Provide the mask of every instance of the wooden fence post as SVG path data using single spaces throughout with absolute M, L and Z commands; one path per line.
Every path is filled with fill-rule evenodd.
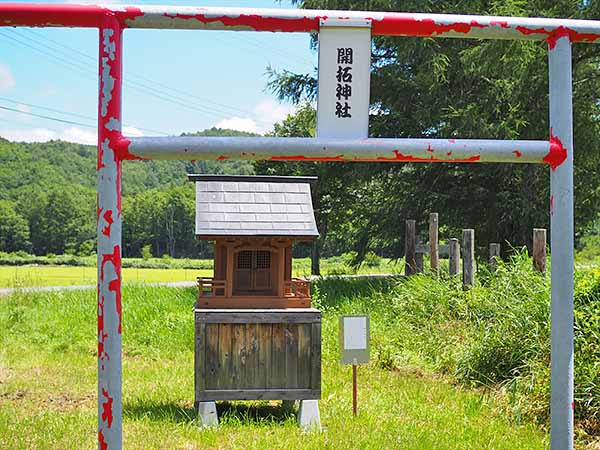
M 490 243 L 489 246 L 489 259 L 490 269 L 492 272 L 496 270 L 498 262 L 500 258 L 500 243 Z
M 415 256 L 415 262 L 416 266 L 415 269 L 415 273 L 423 273 L 424 269 L 423 264 L 423 253 L 417 252 Z
M 451 238 L 449 241 L 449 275 L 457 275 L 460 270 L 460 245 L 459 240 L 455 238 Z
M 416 220 L 406 220 L 405 241 L 405 275 L 409 276 L 416 273 Z
M 533 265 L 535 269 L 544 274 L 546 270 L 546 229 L 540 228 L 533 228 Z
M 474 243 L 474 229 L 463 229 L 462 244 L 463 266 L 463 289 L 466 290 L 473 286 L 475 277 L 475 266 Z
M 438 219 L 438 213 L 430 213 L 429 222 L 429 242 L 430 264 L 431 271 L 437 274 L 439 271 L 439 244 L 438 239 L 439 235 L 438 230 L 439 230 Z

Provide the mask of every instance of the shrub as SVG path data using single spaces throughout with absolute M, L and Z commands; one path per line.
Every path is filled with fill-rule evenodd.
M 149 244 L 144 246 L 143 246 L 141 250 L 141 255 L 143 260 L 150 260 L 148 259 L 152 258 L 151 245 Z
M 382 262 L 382 258 L 371 251 L 369 251 L 365 256 L 363 262 L 367 267 L 377 267 L 381 266 Z
M 370 314 L 372 327 L 372 357 L 376 364 L 389 369 L 419 366 L 448 375 L 457 381 L 472 386 L 481 386 L 499 392 L 515 418 L 527 417 L 545 424 L 549 423 L 550 339 L 550 277 L 533 270 L 531 260 L 524 252 L 505 262 L 501 261 L 495 273 L 480 271 L 476 285 L 469 291 L 463 292 L 459 277 L 418 275 L 407 278 L 398 278 L 392 285 L 367 288 L 362 284 L 347 280 L 325 280 L 313 283 L 319 307 L 337 308 L 342 312 L 360 312 Z M 576 273 L 575 306 L 575 414 L 581 429 L 588 433 L 600 435 L 600 289 L 600 270 L 587 270 Z

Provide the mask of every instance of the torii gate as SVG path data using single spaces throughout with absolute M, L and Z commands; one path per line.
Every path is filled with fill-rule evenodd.
M 472 162 L 549 164 L 551 170 L 551 194 L 550 199 L 552 264 L 551 315 L 551 445 L 553 450 L 573 448 L 573 241 L 574 237 L 573 206 L 572 43 L 595 43 L 600 37 L 600 21 L 505 17 L 341 11 L 189 7 L 6 3 L 0 5 L 0 26 L 47 27 L 86 27 L 99 29 L 98 180 L 98 445 L 101 450 L 122 449 L 121 282 L 121 167 L 124 160 L 146 159 L 271 160 L 409 162 Z M 357 132 L 337 131 L 331 116 L 322 118 L 324 87 L 319 92 L 318 117 L 322 124 L 317 138 L 142 137 L 126 139 L 121 132 L 122 57 L 122 30 L 129 28 L 227 30 L 286 32 L 322 32 L 326 27 L 349 27 L 354 31 L 366 27 L 371 35 L 528 40 L 546 41 L 548 45 L 550 97 L 550 131 L 548 139 L 523 141 L 415 139 L 368 139 L 363 121 Z M 368 107 L 357 115 L 368 118 Z M 337 117 L 343 116 L 345 110 L 339 109 Z

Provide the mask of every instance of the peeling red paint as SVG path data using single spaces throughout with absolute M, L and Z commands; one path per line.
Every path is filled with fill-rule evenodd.
M 432 145 L 428 144 L 427 151 L 428 152 L 429 152 L 433 153 L 434 151 L 434 149 L 430 146 Z
M 15 26 L 46 27 L 60 26 L 65 27 L 81 27 L 96 28 L 100 26 L 103 16 L 115 16 L 122 26 L 126 26 L 124 22 L 143 15 L 140 8 L 128 6 L 124 11 L 113 11 L 108 8 L 97 5 L 80 4 L 49 4 L 5 3 L 0 5 L 0 21 L 4 24 Z
M 107 210 L 103 215 L 103 217 L 107 224 L 107 226 L 103 227 L 102 232 L 105 236 L 110 237 L 111 228 L 114 221 L 112 217 L 112 210 Z
M 144 14 L 139 7 L 128 6 L 121 10 L 97 5 L 0 3 L 0 20 L 3 25 L 18 26 L 34 26 L 99 27 L 105 15 L 114 17 L 121 27 L 125 28 Z M 379 18 L 367 17 L 362 18 L 372 22 L 372 35 L 393 35 L 432 37 L 445 35 L 450 32 L 468 35 L 475 28 L 481 29 L 495 27 L 511 29 L 511 25 L 506 20 L 494 20 L 484 24 L 475 19 L 466 18 L 462 21 L 450 23 L 440 23 L 432 19 L 407 13 L 388 13 Z M 221 24 L 223 28 L 245 28 L 257 31 L 312 32 L 318 31 L 320 19 L 328 19 L 327 15 L 295 17 L 273 17 L 257 14 L 240 14 L 212 15 L 208 13 L 192 14 L 175 14 L 163 13 L 166 18 L 186 20 L 196 20 L 206 25 Z M 550 45 L 561 35 L 568 35 L 572 42 L 594 42 L 600 39 L 600 33 L 583 33 L 561 26 L 551 29 L 516 26 L 515 29 L 524 35 L 545 34 Z M 346 16 L 334 16 L 340 20 L 350 19 Z
M 111 428 L 113 419 L 113 414 L 112 409 L 113 399 L 108 393 L 105 389 L 102 389 L 102 396 L 104 397 L 105 401 L 102 402 L 102 414 L 101 416 L 102 420 L 106 422 L 108 428 Z
M 420 19 L 410 14 L 386 14 L 382 20 L 375 20 L 372 18 L 366 18 L 372 20 L 372 31 L 374 35 L 393 35 L 414 36 L 429 37 L 442 35 L 449 32 L 453 32 L 467 34 L 474 28 L 486 28 L 488 25 L 481 24 L 475 20 L 468 22 L 457 22 L 449 24 L 440 24 L 431 19 L 424 18 Z
M 102 255 L 102 260 L 100 270 L 100 282 L 104 282 L 104 268 L 106 263 L 111 262 L 115 268 L 116 278 L 112 280 L 110 280 L 108 284 L 109 290 L 115 292 L 115 296 L 116 308 L 119 319 L 118 332 L 120 335 L 122 331 L 122 316 L 121 293 L 121 251 L 119 245 L 115 245 L 113 249 L 113 253 Z
M 522 152 L 518 150 L 515 150 L 511 153 L 515 154 L 515 156 L 519 158 L 522 157 Z
M 433 156 L 422 158 L 424 157 L 416 157 L 412 155 L 405 155 L 396 150 L 393 151 L 395 156 L 391 157 L 363 158 L 359 157 L 351 158 L 347 158 L 342 155 L 338 155 L 333 157 L 307 157 L 302 155 L 286 156 L 274 156 L 268 159 L 275 161 L 306 161 L 329 162 L 466 162 L 466 163 L 479 161 L 481 157 L 480 155 L 476 155 L 466 158 L 444 159 L 437 158 Z M 429 147 L 427 151 L 433 152 L 435 150 Z M 452 151 L 450 151 L 446 154 L 451 157 Z
M 98 358 L 100 361 L 109 360 L 110 357 L 104 348 L 104 342 L 108 334 L 104 332 L 104 296 L 100 296 L 98 302 L 98 316 L 97 320 L 98 324 Z
M 331 162 L 343 162 L 350 161 L 342 155 L 338 155 L 333 157 L 308 157 L 300 155 L 295 155 L 291 156 L 273 156 L 269 158 L 269 160 L 276 161 L 310 161 Z
M 118 333 L 121 334 L 122 332 L 122 304 L 121 281 L 121 276 L 119 270 L 119 278 L 109 282 L 109 290 L 115 292 L 116 311 L 119 319 L 118 326 Z
M 445 154 L 447 154 L 447 156 L 451 156 L 453 152 L 451 151 L 449 151 Z
M 356 158 L 352 161 L 359 162 L 453 162 L 457 163 L 462 162 L 468 163 L 480 161 L 480 155 L 476 155 L 466 158 L 444 159 L 435 158 L 433 155 L 428 158 L 416 157 L 412 155 L 405 155 L 401 153 L 397 150 L 394 150 L 395 156 L 389 158 L 385 157 L 369 158 Z
M 547 39 L 547 42 L 550 49 L 556 48 L 555 47 L 557 42 L 559 38 L 564 37 L 570 38 L 571 37 L 569 32 L 566 28 L 561 26 L 552 32 Z
M 552 127 L 550 130 L 550 149 L 547 155 L 543 157 L 543 162 L 550 165 L 551 169 L 554 170 L 564 162 L 567 158 L 567 150 L 564 146 L 561 141 L 558 137 L 553 135 Z
M 456 143 L 456 140 L 454 139 L 448 139 L 448 142 L 451 143 Z
M 117 155 L 120 160 L 148 160 L 148 158 L 144 158 L 133 154 L 129 152 L 129 147 L 131 143 L 131 140 L 123 136 L 119 132 L 116 149 L 117 149 Z
M 508 29 L 509 27 L 508 22 L 506 21 L 491 21 L 490 24 L 490 26 L 499 26 L 502 28 Z
M 566 27 L 561 26 L 550 30 L 543 28 L 532 28 L 521 26 L 517 26 L 516 29 L 524 35 L 540 34 L 545 35 L 550 49 L 554 48 L 558 39 L 562 37 L 568 37 L 571 42 L 587 42 L 592 43 L 599 39 L 600 39 L 600 35 L 595 33 L 581 33 Z
M 135 18 L 143 16 L 144 14 L 140 8 L 133 6 L 125 6 L 125 12 L 120 11 L 115 13 L 122 27 L 127 27 L 126 21 L 130 20 L 134 20 Z
M 221 156 L 217 157 L 217 160 L 222 161 L 229 159 L 229 157 L 224 155 L 219 155 Z
M 102 430 L 98 431 L 98 436 L 99 446 L 100 450 L 108 450 L 108 446 L 107 441 L 106 443 Z
M 42 26 L 89 27 L 97 27 L 99 26 L 102 15 L 108 13 L 108 9 L 95 5 L 81 5 L 69 4 L 45 5 L 21 3 L 8 3 L 0 5 L 0 19 L 3 23 L 18 26 L 27 26 L 38 27 Z
M 241 14 L 234 16 L 229 16 L 225 15 L 219 16 L 211 16 L 207 14 L 174 14 L 164 13 L 163 15 L 172 19 L 197 20 L 207 25 L 213 23 L 222 23 L 224 27 L 245 27 L 257 31 L 274 31 L 297 32 L 309 32 L 318 30 L 320 18 L 327 19 L 327 16 L 304 17 L 298 18 L 283 18 L 262 16 L 254 14 Z

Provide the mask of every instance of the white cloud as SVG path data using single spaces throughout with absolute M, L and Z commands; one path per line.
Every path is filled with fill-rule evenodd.
M 215 127 L 219 128 L 229 129 L 254 133 L 258 132 L 258 127 L 256 123 L 253 119 L 249 118 L 232 117 L 230 118 L 224 119 L 217 123 Z
M 45 128 L 30 128 L 0 129 L 0 136 L 11 141 L 18 142 L 46 142 L 52 140 L 62 140 L 70 142 L 92 145 L 96 144 L 97 140 L 96 136 L 96 132 L 76 127 L 71 127 L 60 131 L 52 130 Z
M 144 135 L 144 133 L 139 129 L 135 127 L 125 126 L 123 126 L 122 130 L 124 135 L 130 137 L 140 137 Z
M 9 69 L 6 65 L 0 64 L 0 91 L 12 89 L 16 84 L 14 77 Z
M 293 106 L 280 104 L 271 99 L 260 101 L 252 110 L 252 117 L 238 117 L 236 116 L 224 119 L 214 125 L 218 128 L 224 128 L 256 133 L 265 133 L 272 130 L 274 123 L 281 121 L 294 111 Z
M 294 107 L 290 105 L 283 105 L 271 99 L 267 99 L 258 103 L 253 109 L 253 111 L 256 116 L 257 121 L 261 122 L 261 127 L 266 131 L 271 131 L 274 123 L 283 121 L 288 115 L 293 113 Z
M 58 140 L 89 145 L 97 145 L 97 133 L 95 130 L 76 127 L 72 127 L 61 130 L 55 130 L 39 127 L 33 128 L 0 128 L 0 137 L 16 142 L 46 142 L 52 140 Z M 123 126 L 123 134 L 130 137 L 140 137 L 144 135 L 142 131 L 135 127 Z
M 70 142 L 93 145 L 97 143 L 97 133 L 94 131 L 90 131 L 82 128 L 72 127 L 64 130 L 60 133 L 58 139 L 64 140 Z

